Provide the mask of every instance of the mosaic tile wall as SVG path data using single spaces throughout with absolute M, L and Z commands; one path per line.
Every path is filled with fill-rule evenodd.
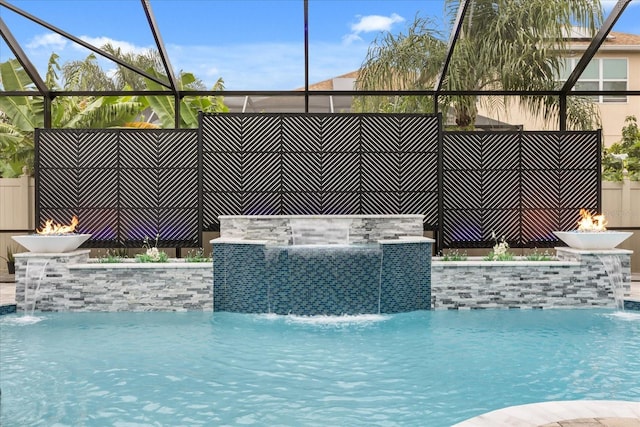
M 493 265 L 487 261 L 467 262 L 433 261 L 432 266 L 432 308 L 437 309 L 471 309 L 526 308 L 540 309 L 551 308 L 587 308 L 598 307 L 615 308 L 614 293 L 609 274 L 599 256 L 569 249 L 559 248 L 558 253 L 559 261 L 530 263 L 522 261 Z M 616 255 L 620 261 L 619 280 L 623 287 L 623 295 L 628 296 L 630 292 L 630 254 L 624 251 Z
M 0 308 L 0 316 L 3 315 L 9 314 L 16 313 L 17 309 L 16 304 L 9 304 L 7 305 L 1 305 Z
M 239 243 L 218 243 L 214 242 L 214 311 L 311 315 L 332 315 L 374 313 L 391 313 L 430 309 L 430 275 L 431 243 L 399 243 L 378 245 L 322 246 L 275 246 Z
M 37 293 L 36 311 L 181 311 L 194 310 L 211 311 L 213 307 L 212 282 L 212 271 L 210 263 L 175 263 L 157 264 L 153 267 L 149 264 L 87 264 L 89 253 L 88 249 L 75 252 L 51 255 L 40 254 L 36 257 L 16 257 L 16 302 L 19 310 L 31 311 L 33 305 L 35 289 L 40 280 L 40 286 Z

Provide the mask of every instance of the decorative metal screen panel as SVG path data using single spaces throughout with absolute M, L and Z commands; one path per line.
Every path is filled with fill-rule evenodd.
M 41 224 L 47 219 L 66 224 L 74 214 L 80 219 L 79 232 L 93 234 L 86 246 L 101 247 L 140 247 L 146 237 L 153 241 L 159 235 L 159 245 L 163 247 L 201 247 L 198 158 L 199 158 L 197 130 L 141 130 L 137 129 L 105 130 L 77 130 L 47 129 L 36 132 L 37 173 L 36 178 L 36 220 Z
M 494 245 L 493 232 L 499 240 L 503 236 L 512 247 L 543 247 L 557 244 L 558 240 L 552 231 L 575 229 L 580 208 L 600 211 L 600 132 L 444 132 L 443 153 L 442 247 L 488 247 Z
M 436 227 L 438 215 L 438 144 L 440 132 L 439 117 L 434 115 L 322 114 L 205 114 L 200 118 L 203 155 L 203 223 L 206 229 L 215 230 L 219 228 L 218 215 L 324 214 L 424 214 L 426 226 Z
M 551 231 L 575 229 L 580 208 L 600 212 L 600 132 L 442 132 L 439 116 L 422 115 L 342 114 L 202 114 L 200 130 L 37 130 L 36 135 L 36 219 L 40 225 L 47 219 L 66 224 L 74 214 L 80 218 L 79 231 L 91 233 L 90 247 L 139 247 L 145 238 L 154 239 L 157 233 L 162 247 L 200 247 L 202 230 L 217 230 L 219 215 L 324 214 L 425 214 L 425 227 L 438 230 L 438 247 L 491 247 L 494 233 L 514 247 L 544 247 L 559 243 Z

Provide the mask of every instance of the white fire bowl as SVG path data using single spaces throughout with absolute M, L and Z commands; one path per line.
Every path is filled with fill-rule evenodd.
M 34 234 L 28 235 L 12 236 L 13 241 L 14 240 L 31 252 L 42 253 L 62 253 L 72 251 L 76 249 L 89 238 L 92 234 L 72 234 L 50 235 L 41 235 Z
M 600 250 L 613 249 L 633 234 L 632 232 L 607 231 L 597 232 L 567 231 L 553 231 L 554 234 L 569 246 L 576 249 L 591 250 Z

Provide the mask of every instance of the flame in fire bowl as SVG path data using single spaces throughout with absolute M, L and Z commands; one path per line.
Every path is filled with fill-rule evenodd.
M 606 250 L 613 249 L 634 233 L 628 232 L 608 231 L 606 228 L 607 222 L 604 215 L 593 215 L 585 209 L 580 209 L 580 219 L 578 222 L 578 230 L 574 231 L 554 231 L 554 234 L 569 246 L 576 249 L 591 250 Z
M 78 234 L 74 233 L 75 229 L 79 222 L 77 217 L 74 215 L 69 225 L 56 224 L 51 220 L 47 220 L 43 228 L 35 231 L 38 234 L 18 236 L 12 236 L 13 241 L 14 240 L 31 252 L 44 253 L 62 253 L 72 251 L 76 249 L 83 243 L 91 237 L 91 234 Z

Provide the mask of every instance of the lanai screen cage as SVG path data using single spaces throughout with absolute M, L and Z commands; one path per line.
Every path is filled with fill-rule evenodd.
M 315 77 L 323 63 L 313 36 L 322 32 L 321 12 L 332 5 L 318 0 L 305 0 L 271 3 L 270 10 L 281 11 L 280 22 L 264 22 L 265 28 L 298 27 L 298 81 L 294 89 L 244 89 L 240 83 L 231 91 L 218 81 L 210 90 L 190 74 L 173 69 L 181 53 L 164 42 L 167 27 L 197 33 L 189 21 L 176 19 L 182 13 L 209 16 L 208 33 L 198 38 L 198 44 L 222 45 L 247 30 L 239 20 L 236 34 L 216 34 L 216 23 L 229 19 L 225 8 L 235 5 L 238 16 L 254 14 L 247 6 L 264 7 L 266 2 L 155 2 L 151 0 L 126 3 L 128 8 L 135 6 L 140 19 L 136 25 L 146 27 L 154 42 L 147 55 L 127 55 L 119 46 L 103 46 L 82 34 L 73 34 L 53 24 L 55 15 L 40 16 L 38 2 L 0 0 L 0 31 L 5 45 L 2 49 L 3 76 L 1 97 L 5 106 L 34 108 L 41 118 L 40 145 L 49 151 L 39 157 L 38 190 L 55 191 L 65 173 L 78 190 L 63 201 L 44 193 L 38 195 L 38 222 L 49 216 L 84 208 L 91 217 L 114 222 L 108 233 L 97 236 L 93 245 L 120 245 L 138 241 L 145 226 L 162 231 L 161 217 L 178 223 L 163 244 L 190 247 L 201 245 L 201 231 L 215 230 L 217 214 L 244 213 L 243 197 L 264 198 L 273 209 L 257 207 L 268 213 L 286 213 L 287 199 L 300 201 L 290 209 L 302 213 L 325 213 L 321 199 L 352 200 L 341 208 L 332 207 L 334 213 L 425 213 L 425 228 L 436 231 L 440 247 L 486 246 L 490 241 L 489 229 L 501 227 L 516 246 L 542 246 L 554 243 L 547 235 L 549 227 L 567 227 L 571 212 L 579 207 L 600 209 L 600 133 L 564 134 L 570 128 L 571 100 L 583 97 L 638 97 L 640 91 L 614 84 L 595 87 L 579 81 L 631 1 L 620 0 L 602 20 L 599 9 L 590 15 L 585 1 L 548 3 L 573 3 L 583 10 L 566 16 L 591 24 L 591 28 L 563 29 L 557 41 L 579 41 L 581 48 L 547 86 L 526 84 L 537 76 L 516 76 L 479 87 L 462 78 L 460 71 L 471 40 L 491 31 L 491 21 L 509 8 L 541 7 L 542 1 L 443 1 L 450 21 L 435 26 L 443 31 L 422 31 L 435 22 L 416 18 L 403 35 L 378 37 L 376 44 L 394 50 L 405 62 L 382 63 L 373 44 L 357 66 L 320 82 Z M 134 120 L 123 123 L 105 121 L 103 127 L 199 128 L 203 123 L 210 128 L 216 115 L 230 113 L 229 121 L 215 120 L 215 129 L 229 141 L 229 146 L 211 145 L 210 129 L 187 134 L 147 134 L 138 141 L 135 133 L 91 132 L 49 133 L 48 129 L 74 126 L 70 120 L 59 126 L 62 109 L 55 105 L 67 99 L 126 102 L 143 97 L 146 107 Z M 72 43 L 117 68 L 119 78 L 140 85 L 108 86 L 114 82 L 70 82 L 43 71 L 32 47 L 20 35 L 24 21 L 45 31 L 61 43 Z M 323 158 L 356 159 L 358 171 L 364 171 L 362 159 L 373 159 L 374 179 L 362 172 L 356 179 L 358 187 L 322 188 L 323 170 L 317 169 L 318 188 L 300 180 L 295 189 L 284 185 L 285 159 L 315 162 L 314 153 Z M 144 217 L 150 224 L 138 226 L 133 236 L 118 233 L 119 222 L 105 213 L 115 206 L 104 206 L 105 194 L 91 191 L 83 178 L 106 174 L 123 194 L 128 181 L 121 175 L 137 170 L 150 170 L 150 175 L 136 175 L 136 182 L 151 177 L 158 191 L 144 206 L 119 198 L 114 209 L 133 223 Z M 477 99 L 517 98 L 537 106 L 539 112 L 554 103 L 549 119 L 558 133 L 524 135 L 520 127 L 479 115 L 475 107 Z M 376 114 L 371 134 L 380 140 L 369 146 L 360 132 L 370 122 L 359 122 L 352 148 L 334 151 L 323 144 L 332 120 L 316 114 L 335 113 L 340 125 L 330 131 L 352 132 L 348 114 Z M 248 188 L 224 187 L 221 183 L 234 181 L 223 170 L 226 164 L 247 182 L 246 160 L 261 152 L 278 166 L 280 183 L 272 189 L 259 186 L 270 179 L 262 173 Z M 421 114 L 440 119 L 422 145 L 405 150 L 404 115 L 392 120 L 384 117 L 396 113 Z M 492 67 L 507 67 L 501 58 L 517 47 L 523 31 L 515 23 L 499 36 L 486 37 L 486 45 L 492 46 L 491 40 L 512 40 L 503 44 L 495 42 L 496 51 L 470 52 L 494 57 Z M 232 141 L 245 141 L 246 128 L 232 126 L 258 120 L 264 126 L 259 136 L 279 141 L 276 150 L 251 150 Z M 287 148 L 284 126 L 309 134 L 311 139 Z M 522 180 L 540 178 L 541 174 L 552 175 L 553 189 L 531 189 Z M 117 147 L 116 163 L 103 151 L 106 170 L 90 161 L 104 146 Z M 384 2 L 397 5 L 408 3 L 417 11 L 429 12 L 435 3 L 416 0 L 407 2 Z M 507 133 L 447 132 L 449 124 L 464 128 L 501 130 Z M 408 158 L 423 176 L 406 184 Z M 352 26 L 348 36 L 358 38 L 367 28 L 363 19 Z M 101 2 L 105 19 L 124 2 Z M 167 141 L 182 145 L 186 157 L 177 154 L 181 150 L 158 150 Z M 529 40 L 532 55 L 554 54 Z M 177 206 L 171 197 L 190 193 L 194 197 Z M 567 182 L 579 183 L 577 192 L 566 192 L 561 185 Z M 150 161 L 140 166 L 135 154 L 147 151 Z M 239 75 L 262 75 L 259 69 L 230 71 Z M 164 195 L 162 175 L 176 184 Z M 447 182 L 462 192 L 455 198 L 445 189 Z M 277 86 L 272 77 L 263 77 L 264 87 Z M 120 148 L 140 145 L 138 152 L 124 153 Z M 174 8 L 176 20 L 166 16 L 168 3 Z M 575 153 L 574 146 L 588 154 L 587 161 Z M 543 225 L 543 232 L 530 225 L 533 218 Z M 153 149 L 145 150 L 143 139 L 153 140 Z M 165 22 L 156 17 L 155 9 L 163 9 Z M 535 153 L 544 153 L 535 163 L 527 163 Z M 255 114 L 272 113 L 263 120 L 251 118 Z M 503 199 L 490 196 L 493 184 Z M 426 46 L 427 58 L 413 47 Z M 383 194 L 383 199 L 370 200 L 370 193 Z M 11 111 L 4 111 L 3 120 L 11 122 Z M 518 196 L 510 199 L 511 185 L 516 187 Z M 174 154 L 174 164 L 160 164 Z M 396 14 L 387 15 L 392 22 L 401 20 Z M 92 127 L 77 121 L 76 128 Z M 470 67 L 464 75 L 478 71 Z M 118 27 L 116 18 L 108 25 Z M 180 170 L 189 176 L 181 180 Z M 521 199 L 528 194 L 534 201 Z

